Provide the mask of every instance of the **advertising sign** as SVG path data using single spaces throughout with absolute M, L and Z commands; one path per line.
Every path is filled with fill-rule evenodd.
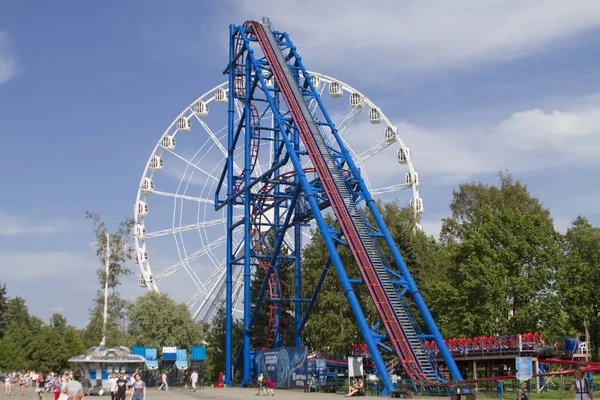
M 256 376 L 263 374 L 265 379 L 270 378 L 274 383 L 276 388 L 287 389 L 303 389 L 307 378 L 307 347 L 292 347 L 286 348 L 263 350 L 257 350 L 255 353 L 255 366 Z
M 533 374 L 532 357 L 516 357 L 516 367 L 517 371 L 516 378 L 522 381 L 526 381 L 531 379 Z

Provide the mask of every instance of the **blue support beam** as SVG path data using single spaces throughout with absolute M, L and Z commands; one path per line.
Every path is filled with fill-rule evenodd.
M 228 140 L 227 156 L 215 198 L 215 209 L 226 208 L 227 228 L 225 382 L 231 386 L 233 378 L 231 344 L 233 269 L 243 267 L 243 317 L 244 331 L 240 350 L 243 361 L 243 384 L 252 383 L 251 342 L 254 323 L 262 302 L 269 302 L 273 317 L 268 335 L 273 335 L 271 345 L 277 347 L 283 344 L 279 331 L 282 303 L 294 302 L 293 307 L 285 310 L 294 313 L 293 346 L 302 346 L 302 332 L 313 310 L 328 271 L 333 266 L 361 333 L 370 350 L 383 387 L 382 394 L 389 394 L 393 386 L 379 349 L 396 353 L 401 360 L 412 357 L 414 384 L 433 379 L 441 383 L 433 357 L 424 356 L 419 343 L 431 337 L 436 342 L 455 381 L 462 378 L 421 295 L 404 262 L 355 163 L 340 137 L 294 46 L 285 32 L 275 32 L 265 40 L 260 38 L 256 26 L 251 23 L 243 26 L 230 26 L 229 64 L 225 71 L 229 75 Z M 302 230 L 310 220 L 315 220 L 330 255 L 310 299 L 303 298 L 301 244 Z M 352 285 L 368 283 L 388 335 L 382 334 L 368 324 Z M 347 246 L 357 258 L 356 250 L 367 244 L 375 249 L 361 252 L 363 269 L 370 261 L 369 271 L 362 270 L 363 279 L 350 279 L 337 250 L 338 245 Z M 293 294 L 284 299 L 279 289 L 280 269 L 291 262 L 293 270 Z M 250 296 L 252 267 L 266 270 L 256 300 Z M 269 169 L 253 174 L 259 147 L 261 152 L 268 151 Z M 339 227 L 328 226 L 323 211 L 331 205 L 340 216 Z M 404 296 L 411 295 L 427 329 L 422 332 Z M 264 127 L 263 135 L 252 125 L 272 112 L 273 126 Z M 234 255 L 233 234 L 243 229 L 243 250 Z M 313 101 L 318 118 L 306 117 L 308 111 L 301 111 L 301 119 L 297 110 Z M 322 128 L 333 135 L 334 143 L 316 142 Z M 286 233 L 292 232 L 294 245 L 289 253 L 282 250 Z M 373 219 L 348 211 L 364 203 Z M 376 271 L 374 262 L 387 248 L 392 256 L 393 264 L 382 258 Z M 308 155 L 318 173 L 317 180 L 312 169 L 309 174 L 302 168 Z M 242 118 L 235 122 L 236 100 L 245 103 Z M 244 170 L 234 174 L 234 160 L 244 159 Z M 358 242 L 349 235 L 341 233 L 362 228 Z M 220 190 L 227 184 L 227 198 L 221 199 Z M 314 124 L 308 137 L 306 132 L 309 119 Z M 386 287 L 385 292 L 374 292 L 372 287 Z M 291 164 L 294 173 L 281 174 Z M 413 341 L 398 339 L 410 333 Z M 409 343 L 409 351 L 402 347 L 397 343 Z M 260 44 L 262 51 L 255 53 L 253 48 Z M 267 84 L 266 78 L 276 80 L 273 85 Z M 243 187 L 237 185 L 235 180 L 241 180 Z M 430 376 L 425 378 L 425 366 Z M 243 216 L 238 210 L 243 205 Z M 386 301 L 388 308 L 381 308 Z M 240 85 L 242 75 L 245 83 Z

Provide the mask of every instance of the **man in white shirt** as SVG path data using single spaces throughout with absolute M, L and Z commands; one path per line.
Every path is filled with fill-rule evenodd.
M 198 381 L 198 374 L 196 370 L 195 369 L 191 375 L 191 380 L 192 386 L 194 393 L 196 390 L 196 385 Z
M 108 379 L 109 385 L 109 389 L 111 393 L 111 400 L 115 400 L 115 396 L 117 391 L 117 379 L 116 374 L 111 374 L 109 381 Z

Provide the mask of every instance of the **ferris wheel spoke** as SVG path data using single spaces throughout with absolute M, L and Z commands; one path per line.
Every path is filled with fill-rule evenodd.
M 209 221 L 200 222 L 200 223 L 193 224 L 156 231 L 146 233 L 146 239 L 160 237 L 178 233 L 185 232 L 196 229 L 201 229 L 220 225 L 226 223 L 226 218 L 222 218 Z M 239 221 L 242 217 L 235 217 L 233 221 Z
M 364 108 L 365 107 L 354 107 L 339 124 L 337 127 L 338 133 L 340 135 L 341 135 L 349 128 L 354 120 L 360 115 Z
M 410 187 L 406 184 L 399 184 L 395 185 L 392 185 L 373 189 L 370 191 L 372 195 L 378 195 L 386 193 L 394 192 L 403 190 L 408 188 Z
M 358 164 L 361 163 L 374 156 L 386 148 L 390 146 L 393 142 L 386 141 L 382 141 L 359 155 L 355 157 L 353 157 L 354 162 Z
M 199 289 L 187 304 L 189 308 L 194 308 L 201 300 L 209 299 L 214 297 L 214 293 L 221 281 L 221 278 L 225 276 L 226 270 L 221 265 L 221 268 L 215 269 L 208 279 L 207 278 L 203 288 Z M 198 310 L 201 311 L 202 309 L 202 305 Z M 205 289 L 208 287 L 210 289 Z
M 227 235 L 225 234 L 220 237 L 214 241 L 210 243 L 201 249 L 187 256 L 175 264 L 156 275 L 155 278 L 156 282 L 159 282 L 164 279 L 172 275 L 176 272 L 195 261 L 209 252 L 213 250 L 226 243 Z
M 198 119 L 200 123 L 203 127 L 209 136 L 214 142 L 221 152 L 226 159 L 227 157 L 227 151 L 219 139 L 206 123 L 203 119 Z M 238 165 L 234 160 L 234 168 L 237 174 L 241 174 L 242 169 L 238 166 Z M 227 136 L 223 135 L 222 138 Z
M 170 197 L 183 200 L 195 201 L 196 202 L 214 205 L 214 200 L 211 200 L 199 197 L 188 196 L 174 193 L 159 191 L 154 190 L 152 193 L 161 196 Z
M 314 111 L 315 112 L 318 105 L 317 101 L 315 99 L 311 99 L 308 107 L 311 114 L 312 115 L 314 115 Z M 327 85 L 325 82 L 321 81 L 320 80 L 319 84 L 316 89 L 319 95 L 320 98 L 322 94 Z
M 210 173 L 199 167 L 197 165 L 186 158 L 172 151 L 169 152 L 174 155 L 177 158 L 189 165 L 186 168 L 186 174 L 187 172 L 187 168 L 191 167 L 192 168 L 204 174 L 208 177 L 218 182 L 219 180 L 220 179 L 214 176 Z M 203 156 L 198 162 L 203 161 L 201 160 L 205 157 Z M 207 152 L 206 151 L 205 155 L 209 153 Z M 193 159 L 196 156 L 194 155 Z M 226 185 L 226 183 L 223 184 Z
M 244 107 L 241 101 L 237 100 L 234 101 L 236 111 L 238 116 L 238 120 L 242 118 L 244 110 Z

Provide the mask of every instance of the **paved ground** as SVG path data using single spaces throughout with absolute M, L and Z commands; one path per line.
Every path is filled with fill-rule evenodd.
M 246 400 L 250 398 L 276 398 L 288 400 L 340 400 L 345 397 L 340 394 L 314 393 L 305 393 L 301 391 L 291 390 L 276 390 L 274 396 L 256 396 L 257 389 L 251 388 L 246 389 L 242 388 L 225 388 L 219 389 L 209 388 L 199 389 L 195 392 L 178 388 L 174 390 L 164 391 L 159 391 L 154 388 L 149 388 L 147 392 L 147 400 L 191 400 L 196 399 L 219 400 Z M 25 390 L 23 398 L 17 394 L 11 397 L 4 396 L 4 392 L 0 392 L 0 399 L 27 400 L 38 400 L 37 392 L 30 388 Z M 110 395 L 105 395 L 101 397 L 93 396 L 86 397 L 86 400 L 110 400 Z M 43 400 L 54 400 L 54 395 L 46 393 Z

